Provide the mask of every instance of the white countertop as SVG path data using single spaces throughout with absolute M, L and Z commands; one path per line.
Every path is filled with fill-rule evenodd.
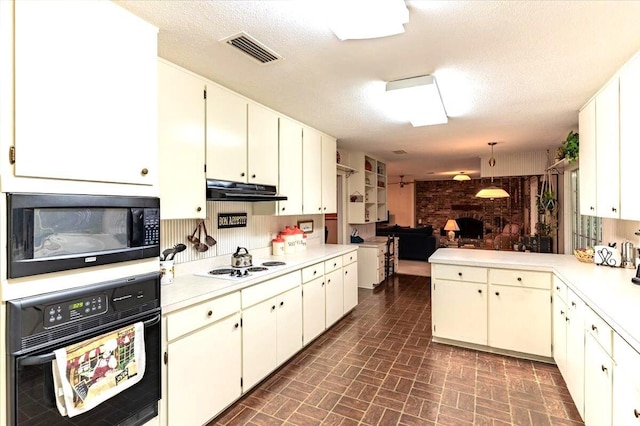
M 164 314 L 216 297 L 230 293 L 314 264 L 325 260 L 357 250 L 357 246 L 350 245 L 321 244 L 309 247 L 303 252 L 281 256 L 271 256 L 263 250 L 261 255 L 251 253 L 254 257 L 263 260 L 276 260 L 286 262 L 286 266 L 278 269 L 271 273 L 265 273 L 253 279 L 247 279 L 240 282 L 209 277 L 195 276 L 195 272 L 204 272 L 221 265 L 230 266 L 231 255 L 223 256 L 175 265 L 175 276 L 173 284 L 162 285 L 161 292 L 162 310 Z
M 364 240 L 362 243 L 350 243 L 359 247 L 369 247 L 376 248 L 387 244 L 387 237 L 374 237 L 372 238 Z
M 572 255 L 567 255 L 480 250 L 444 248 L 438 250 L 429 258 L 429 262 L 435 264 L 447 264 L 546 271 L 553 272 L 560 278 L 624 339 L 640 353 L 640 286 L 632 283 L 631 278 L 635 276 L 636 269 L 615 268 L 580 262 Z

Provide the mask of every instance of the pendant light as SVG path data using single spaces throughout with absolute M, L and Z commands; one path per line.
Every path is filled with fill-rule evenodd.
M 470 180 L 470 179 L 469 175 L 465 174 L 465 172 L 461 171 L 461 172 L 453 177 L 453 180 L 460 181 L 466 181 Z
M 489 142 L 488 145 L 491 146 L 491 156 L 489 160 L 489 163 L 491 175 L 491 182 L 490 186 L 480 190 L 475 196 L 479 198 L 486 198 L 490 199 L 501 198 L 505 198 L 510 196 L 505 190 L 493 184 L 493 168 L 495 165 L 495 159 L 493 155 L 493 147 L 498 143 L 494 142 Z

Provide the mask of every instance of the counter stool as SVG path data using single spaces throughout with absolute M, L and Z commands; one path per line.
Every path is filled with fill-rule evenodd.
M 386 246 L 386 250 L 384 256 L 385 279 L 390 276 L 395 274 L 395 236 L 391 235 L 387 238 Z

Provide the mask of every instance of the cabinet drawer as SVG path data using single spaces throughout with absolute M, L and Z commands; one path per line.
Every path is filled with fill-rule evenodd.
M 241 307 L 240 298 L 240 292 L 237 292 L 207 301 L 171 314 L 167 318 L 167 340 L 171 341 L 183 335 L 219 320 L 239 311 Z
M 327 274 L 333 271 L 342 267 L 342 257 L 336 257 L 331 259 L 324 262 L 324 266 L 325 274 Z
M 434 278 L 439 279 L 484 283 L 487 283 L 487 269 L 477 267 L 450 265 L 444 265 L 437 264 L 433 265 L 434 273 Z
M 353 263 L 357 261 L 357 250 L 350 253 L 348 253 L 342 256 L 342 263 L 343 265 L 347 265 L 351 263 Z
M 270 280 L 245 289 L 241 290 L 242 304 L 243 309 L 261 302 L 298 286 L 301 284 L 301 277 L 298 272 L 294 272 Z
M 541 272 L 501 269 L 490 269 L 489 275 L 490 283 L 509 286 L 544 289 L 551 289 L 551 278 L 552 274 L 547 272 Z
M 567 301 L 568 293 L 568 288 L 566 284 L 560 279 L 556 276 L 554 274 L 553 279 L 553 288 L 555 295 L 557 295 L 561 300 L 566 301 Z
M 612 347 L 613 331 L 611 327 L 591 309 L 587 307 L 586 311 L 585 322 L 585 327 L 588 333 L 592 335 L 598 343 L 599 343 L 610 357 L 612 354 Z
M 302 282 L 306 283 L 316 278 L 323 276 L 325 272 L 324 269 L 324 263 L 319 263 L 302 269 Z

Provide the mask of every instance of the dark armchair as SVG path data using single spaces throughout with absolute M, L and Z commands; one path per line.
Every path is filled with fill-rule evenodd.
M 415 260 L 426 261 L 437 248 L 437 238 L 433 234 L 433 228 L 429 226 L 421 228 L 417 228 L 403 227 L 396 225 L 388 227 L 380 227 L 376 229 L 376 236 L 386 236 L 393 235 L 398 238 L 398 258 L 405 260 Z

